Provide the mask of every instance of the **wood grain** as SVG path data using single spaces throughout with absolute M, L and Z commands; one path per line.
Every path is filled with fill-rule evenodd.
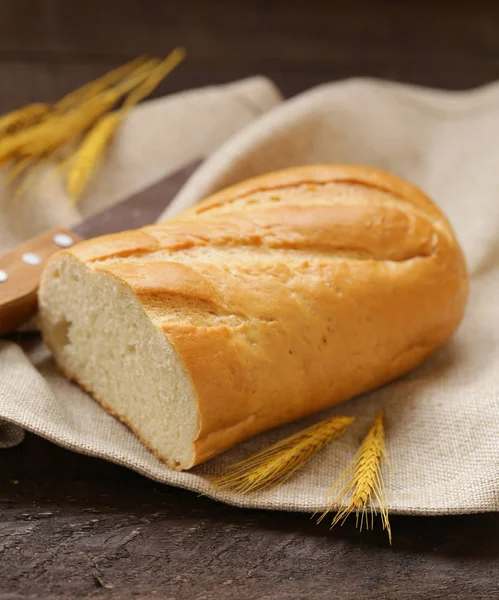
M 7 280 L 0 283 L 0 335 L 12 331 L 35 315 L 37 308 L 37 292 L 44 265 L 51 256 L 61 248 L 53 241 L 56 235 L 61 234 L 68 237 L 76 243 L 83 239 L 78 235 L 63 228 L 54 228 L 36 237 L 8 253 L 0 256 L 0 270 L 7 275 Z M 25 262 L 24 257 L 30 254 L 39 260 L 39 264 L 32 264 Z
M 327 523 L 317 526 L 308 514 L 243 510 L 218 503 L 192 493 L 157 484 L 109 463 L 69 453 L 30 435 L 22 445 L 9 451 L 0 451 L 1 490 L 0 495 L 0 598 L 55 597 L 171 598 L 176 600 L 319 599 L 360 600 L 370 598 L 387 600 L 496 599 L 498 586 L 499 522 L 494 514 L 457 517 L 391 517 L 394 540 L 392 549 L 381 529 L 359 533 L 352 521 L 330 533 Z
M 183 491 L 156 484 L 114 465 L 66 451 L 29 434 L 25 443 L 14 449 L 0 451 L 0 599 L 85 597 L 205 599 L 326 599 L 441 600 L 496 599 L 499 592 L 499 519 L 497 515 L 449 517 L 391 517 L 395 545 L 389 549 L 383 532 L 357 532 L 351 523 L 329 534 L 327 525 L 317 527 L 305 514 L 239 510 Z M 499 4 L 484 0 L 464 3 L 410 2 L 379 0 L 284 2 L 257 0 L 249 2 L 190 0 L 174 3 L 155 0 L 87 0 L 77 3 L 64 0 L 3 0 L 0 4 L 0 113 L 31 101 L 54 101 L 74 88 L 141 53 L 165 55 L 178 43 L 187 46 L 188 58 L 155 92 L 157 96 L 191 87 L 225 82 L 259 73 L 271 77 L 288 97 L 317 84 L 353 76 L 371 76 L 456 90 L 486 84 L 499 78 Z

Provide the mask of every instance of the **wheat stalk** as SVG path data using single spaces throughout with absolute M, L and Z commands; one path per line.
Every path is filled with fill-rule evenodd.
M 80 135 L 104 114 L 113 108 L 120 99 L 143 81 L 157 64 L 156 60 L 146 62 L 113 88 L 104 91 L 94 97 L 88 98 L 79 105 L 64 113 L 49 117 L 40 123 L 0 140 L 0 164 L 30 156 L 41 157 L 53 152 Z
M 52 106 L 45 103 L 33 103 L 6 114 L 0 117 L 0 137 L 35 124 L 51 113 L 61 113 L 73 108 L 94 97 L 101 92 L 125 80 L 132 74 L 136 75 L 141 72 L 144 76 L 144 67 L 149 71 L 159 64 L 158 60 L 139 57 L 111 71 L 99 78 L 87 84 L 68 94 Z
M 15 183 L 15 187 L 14 192 L 12 196 L 12 201 L 14 202 L 24 194 L 33 182 L 38 176 L 43 167 L 46 166 L 46 160 L 41 160 L 37 161 L 33 159 L 25 168 L 22 174 L 23 178 L 19 181 L 14 181 L 10 183 Z
M 40 156 L 55 150 L 83 133 L 103 115 L 113 108 L 123 96 L 140 83 L 149 73 L 151 67 L 147 63 L 128 78 L 116 86 L 84 101 L 83 103 L 60 116 L 56 117 L 26 131 L 23 136 L 19 136 L 17 152 L 22 156 Z
M 339 416 L 319 423 L 288 437 L 269 447 L 231 466 L 225 474 L 210 483 L 213 490 L 229 490 L 244 494 L 266 488 L 283 483 L 325 446 L 342 435 L 353 421 L 353 417 Z
M 67 181 L 68 192 L 73 200 L 77 199 L 84 189 L 118 126 L 133 106 L 152 91 L 167 74 L 172 71 L 185 56 L 184 49 L 177 48 L 164 60 L 139 58 L 110 72 L 64 97 L 50 109 L 47 105 L 31 105 L 0 118 L 0 131 L 13 133 L 0 139 L 0 166 L 10 163 L 7 179 L 11 184 L 23 175 L 24 181 L 17 191 L 24 190 L 42 162 L 46 164 L 48 160 L 61 158 L 61 152 L 67 156 L 75 144 L 84 136 L 80 146 L 73 155 L 62 161 L 71 168 Z M 128 96 L 120 110 L 115 113 L 108 114 L 124 96 Z
M 128 96 L 123 105 L 124 110 L 130 110 L 136 104 L 152 92 L 162 80 L 178 66 L 184 59 L 186 54 L 184 48 L 175 48 L 166 58 L 153 69 L 145 80 Z
M 101 77 L 84 85 L 68 94 L 61 99 L 54 105 L 53 109 L 58 112 L 64 112 L 69 109 L 73 108 L 77 105 L 95 96 L 108 88 L 113 86 L 124 79 L 137 70 L 138 67 L 142 67 L 149 60 L 144 57 L 139 57 L 105 74 Z
M 0 117 L 0 136 L 3 136 L 14 133 L 20 129 L 30 126 L 38 122 L 48 113 L 50 109 L 49 105 L 41 103 L 34 104 L 31 104 L 6 114 Z
M 115 112 L 101 118 L 84 139 L 80 147 L 74 156 L 70 163 L 70 169 L 67 177 L 66 186 L 67 191 L 70 198 L 75 203 L 83 191 L 97 167 L 98 162 L 116 130 L 121 122 L 121 112 Z
M 113 91 L 109 91 L 87 101 L 80 107 L 60 116 L 54 117 L 30 128 L 8 137 L 0 141 L 0 164 L 25 157 L 42 156 L 55 150 L 83 132 L 97 119 L 111 108 L 119 100 L 119 96 Z
M 72 201 L 76 202 L 84 190 L 90 179 L 97 169 L 98 163 L 106 149 L 112 137 L 122 121 L 130 110 L 141 100 L 153 91 L 163 78 L 171 72 L 183 59 L 185 55 L 184 50 L 179 48 L 174 50 L 165 60 L 158 64 L 154 68 L 137 88 L 131 92 L 120 111 L 102 117 L 82 141 L 81 145 L 70 162 L 70 168 L 66 183 L 67 192 Z
M 117 103 L 120 98 L 140 83 L 159 62 L 152 59 L 144 63 L 142 60 L 131 69 L 132 63 L 126 65 L 128 76 L 124 78 L 121 69 L 117 69 L 115 73 L 121 70 L 121 81 L 112 89 L 92 97 L 88 94 L 78 96 L 82 101 L 79 106 L 74 106 L 66 112 L 51 112 L 46 105 L 33 105 L 25 108 L 5 116 L 5 126 L 12 127 L 14 122 L 23 123 L 25 128 L 0 140 L 0 166 L 11 160 L 15 161 L 24 156 L 40 156 L 52 151 L 78 135 Z M 95 90 L 96 81 L 83 87 L 89 86 L 87 91 Z M 111 80 L 106 80 L 107 85 Z
M 8 184 L 12 184 L 26 172 L 32 165 L 35 159 L 32 157 L 26 157 L 14 163 L 10 166 L 5 178 Z
M 353 459 L 334 485 L 330 489 L 327 496 L 330 505 L 319 518 L 319 522 L 338 505 L 347 504 L 344 508 L 338 511 L 331 523 L 331 528 L 339 523 L 343 523 L 350 514 L 355 511 L 356 515 L 356 523 L 358 527 L 360 515 L 360 531 L 364 525 L 369 529 L 374 527 L 374 515 L 378 513 L 374 503 L 375 501 L 381 516 L 382 524 L 388 535 L 391 544 L 392 538 L 381 470 L 383 458 L 387 462 L 383 421 L 383 412 L 380 412 L 376 418 Z

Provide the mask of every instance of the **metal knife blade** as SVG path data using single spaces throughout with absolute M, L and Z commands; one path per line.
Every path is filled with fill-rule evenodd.
M 128 229 L 135 229 L 153 223 L 162 213 L 185 183 L 201 163 L 201 159 L 191 163 L 149 187 L 117 204 L 94 215 L 72 228 L 75 233 L 86 239 L 112 233 L 116 233 Z

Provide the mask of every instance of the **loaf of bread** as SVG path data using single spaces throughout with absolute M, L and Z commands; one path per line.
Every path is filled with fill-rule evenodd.
M 418 188 L 388 173 L 362 167 L 322 165 L 289 169 L 248 180 L 216 194 L 170 221 L 81 243 L 54 256 L 45 269 L 39 295 L 43 336 L 61 370 L 132 430 L 163 461 L 174 469 L 189 469 L 253 435 L 329 407 L 384 384 L 417 366 L 450 337 L 462 318 L 469 288 L 463 255 L 446 217 Z

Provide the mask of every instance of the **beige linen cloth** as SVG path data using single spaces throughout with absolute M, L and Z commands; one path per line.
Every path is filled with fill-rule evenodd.
M 2 190 L 0 237 L 2 250 L 56 223 L 68 224 L 149 184 L 197 156 L 212 152 L 230 137 L 193 176 L 164 215 L 175 214 L 210 192 L 250 176 L 292 165 L 321 162 L 365 164 L 383 168 L 409 179 L 427 191 L 450 217 L 466 253 L 471 276 L 471 295 L 465 320 L 454 339 L 418 369 L 390 385 L 315 416 L 259 436 L 186 473 L 171 472 L 150 453 L 127 428 L 106 413 L 88 395 L 56 373 L 48 351 L 39 344 L 24 350 L 10 342 L 0 344 L 0 443 L 13 445 L 22 439 L 22 429 L 33 431 L 63 446 L 124 465 L 158 481 L 209 494 L 223 501 L 241 506 L 285 510 L 314 511 L 324 507 L 326 491 L 352 457 L 378 411 L 384 408 L 388 452 L 392 467 L 386 478 L 389 509 L 393 512 L 417 514 L 451 514 L 499 510 L 499 84 L 468 92 L 449 93 L 362 79 L 324 85 L 282 104 L 277 90 L 265 79 L 255 78 L 227 86 L 188 92 L 148 103 L 136 109 L 119 134 L 108 159 L 78 212 L 66 203 L 56 181 L 43 185 L 42 196 L 31 195 L 13 205 L 6 204 L 6 189 Z M 354 415 L 357 419 L 345 435 L 315 457 L 283 486 L 247 496 L 208 492 L 208 478 L 221 473 L 223 467 L 315 421 L 336 414 Z

